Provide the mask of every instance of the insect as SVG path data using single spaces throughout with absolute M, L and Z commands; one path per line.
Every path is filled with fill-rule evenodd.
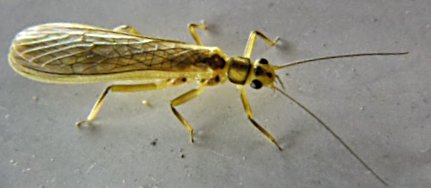
M 179 112 L 176 107 L 185 103 L 200 95 L 206 87 L 219 85 L 228 81 L 236 85 L 239 90 L 244 109 L 250 122 L 270 141 L 280 150 L 282 149 L 270 132 L 260 125 L 255 119 L 244 87 L 248 85 L 255 89 L 266 87 L 277 91 L 291 100 L 314 118 L 327 130 L 368 170 L 385 185 L 388 184 L 364 162 L 343 140 L 312 112 L 284 91 L 284 87 L 279 76 L 274 71 L 314 61 L 348 57 L 386 55 L 403 55 L 409 52 L 370 53 L 346 54 L 301 60 L 281 65 L 271 65 L 266 58 L 257 59 L 253 63 L 250 59 L 257 37 L 261 38 L 268 46 L 275 46 L 280 39 L 271 39 L 259 31 L 251 31 L 243 55 L 232 57 L 225 54 L 220 48 L 203 46 L 196 29 L 206 30 L 207 26 L 203 23 L 199 24 L 189 24 L 188 29 L 196 44 L 173 40 L 142 35 L 132 26 L 122 26 L 112 29 L 107 29 L 86 25 L 66 23 L 50 23 L 31 27 L 17 34 L 11 46 L 9 57 L 10 64 L 15 71 L 25 77 L 42 82 L 55 83 L 81 84 L 86 83 L 123 81 L 125 80 L 141 82 L 134 84 L 113 84 L 106 87 L 98 98 L 88 116 L 85 120 L 77 122 L 77 127 L 85 124 L 89 125 L 96 117 L 108 93 L 113 92 L 137 92 L 162 89 L 196 82 L 197 87 L 178 96 L 169 103 L 174 114 L 189 133 L 191 142 L 194 142 L 193 127 Z

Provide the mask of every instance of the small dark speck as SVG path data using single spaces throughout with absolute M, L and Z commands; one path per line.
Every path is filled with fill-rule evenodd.
M 275 3 L 271 2 L 269 3 L 268 4 L 268 8 L 271 8 L 275 5 L 273 4 Z
M 327 47 L 327 45 L 328 44 L 324 43 L 323 42 L 322 47 Z
M 417 105 L 418 106 L 416 103 L 412 103 L 410 106 L 411 109 L 417 109 Z
M 313 183 L 316 184 L 321 185 L 321 183 L 322 185 L 321 180 L 313 180 Z
M 289 73 L 285 73 L 285 76 L 289 76 Z
M 428 119 L 431 117 L 431 114 L 428 114 L 425 116 L 427 120 Z
M 373 22 L 378 22 L 380 20 L 377 18 L 373 18 Z
M 426 104 L 430 103 L 429 102 L 427 98 L 424 98 L 422 101 Z
M 180 156 L 183 160 L 185 158 L 185 154 L 181 154 Z
M 157 138 L 155 139 L 150 143 L 152 146 L 156 146 L 157 144 L 158 139 Z

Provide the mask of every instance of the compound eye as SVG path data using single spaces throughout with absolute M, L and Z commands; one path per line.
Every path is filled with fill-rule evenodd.
M 259 61 L 260 64 L 269 64 L 268 60 L 264 58 L 261 58 Z
M 263 85 L 262 82 L 261 82 L 258 80 L 253 80 L 250 85 L 251 87 L 255 89 L 259 89 L 262 88 Z

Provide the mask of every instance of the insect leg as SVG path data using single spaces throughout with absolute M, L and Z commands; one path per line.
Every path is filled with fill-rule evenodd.
M 128 33 L 130 34 L 142 36 L 142 35 L 135 27 L 128 25 L 120 25 L 122 26 L 115 27 L 113 30 L 115 31 Z
M 197 45 L 202 45 L 202 43 L 199 35 L 195 29 L 207 30 L 207 26 L 205 25 L 203 21 L 201 21 L 203 22 L 199 24 L 193 23 L 188 24 L 188 29 L 190 33 Z
M 93 121 L 100 110 L 101 107 L 105 99 L 109 92 L 136 92 L 152 90 L 161 89 L 167 87 L 167 82 L 163 82 L 159 83 L 148 83 L 144 84 L 128 85 L 111 85 L 105 88 L 95 103 L 92 109 L 86 119 L 87 120 L 80 121 L 75 124 L 79 127 L 83 124 L 89 124 Z
M 170 105 L 172 110 L 174 114 L 179 120 L 185 128 L 189 131 L 190 136 L 190 140 L 193 144 L 194 140 L 193 133 L 193 129 L 189 122 L 179 113 L 175 107 L 185 103 L 198 96 L 203 92 L 204 86 L 202 86 L 202 85 L 195 89 L 193 89 L 183 94 L 172 100 Z
M 262 39 L 263 39 L 265 43 L 267 43 L 270 47 L 275 46 L 280 39 L 277 37 L 273 40 L 271 39 L 261 32 L 257 31 L 252 31 L 249 36 L 244 52 L 243 56 L 247 58 L 250 58 L 252 53 L 252 51 L 255 45 L 256 37 L 258 36 Z
M 253 113 L 249 102 L 247 97 L 245 88 L 241 88 L 241 98 L 245 112 L 246 112 L 248 118 L 255 127 L 262 133 L 281 151 L 282 149 L 276 141 L 272 134 L 260 125 L 259 124 L 258 122 L 254 120 L 253 115 Z

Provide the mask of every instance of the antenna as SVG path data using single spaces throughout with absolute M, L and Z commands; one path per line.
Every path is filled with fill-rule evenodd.
M 312 112 L 299 102 L 281 89 L 274 86 L 273 87 L 273 88 L 288 98 L 305 111 L 310 115 L 316 120 L 330 133 L 348 150 L 350 154 L 356 158 L 363 166 L 377 178 L 380 182 L 386 186 L 388 186 L 388 183 L 381 177 L 370 167 L 367 164 L 363 159 L 356 154 L 353 149 L 349 146 L 327 125 L 319 118 Z
M 276 66 L 274 66 L 275 71 L 276 70 L 294 66 L 301 64 L 318 61 L 325 60 L 343 58 L 347 58 L 363 56 L 381 56 L 400 55 L 404 55 L 410 53 L 408 52 L 378 52 L 376 53 L 363 53 L 347 54 L 339 55 L 329 56 L 314 58 L 306 59 L 290 62 L 284 65 Z

